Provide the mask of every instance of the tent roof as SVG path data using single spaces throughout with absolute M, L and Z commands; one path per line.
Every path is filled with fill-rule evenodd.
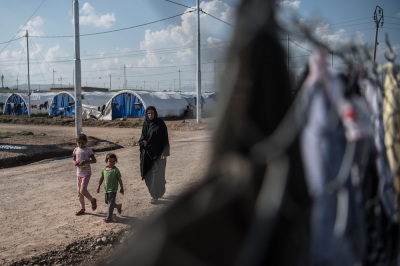
M 154 92 L 134 91 L 128 90 L 124 90 L 114 94 L 113 98 L 120 94 L 127 93 L 134 94 L 142 103 L 145 109 L 149 106 L 155 106 L 160 117 L 181 116 L 186 108 L 188 102 L 178 93 Z

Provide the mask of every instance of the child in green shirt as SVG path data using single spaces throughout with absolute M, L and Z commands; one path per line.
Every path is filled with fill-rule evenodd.
M 100 187 L 104 179 L 105 202 L 108 206 L 108 212 L 107 217 L 103 219 L 107 223 L 113 221 L 112 217 L 114 208 L 118 209 L 117 210 L 118 214 L 121 214 L 122 210 L 122 203 L 116 204 L 116 196 L 118 189 L 118 183 L 121 188 L 119 193 L 124 194 L 124 189 L 120 171 L 115 165 L 117 162 L 117 156 L 112 153 L 107 154 L 105 159 L 107 166 L 103 168 L 101 176 L 97 190 L 97 193 L 99 193 Z

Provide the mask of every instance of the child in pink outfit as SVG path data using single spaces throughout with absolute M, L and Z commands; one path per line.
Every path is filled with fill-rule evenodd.
M 92 149 L 86 146 L 88 141 L 87 136 L 81 132 L 76 139 L 76 142 L 78 147 L 74 149 L 73 154 L 73 162 L 76 167 L 78 196 L 80 204 L 80 210 L 75 212 L 75 215 L 80 215 L 85 213 L 85 196 L 91 202 L 93 211 L 97 208 L 97 200 L 91 196 L 87 189 L 88 184 L 90 180 L 91 174 L 91 168 L 90 164 L 96 163 L 96 159 L 92 150 Z

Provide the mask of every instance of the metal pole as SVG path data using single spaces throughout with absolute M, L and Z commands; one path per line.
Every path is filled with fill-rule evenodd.
M 29 60 L 29 51 L 28 34 L 28 30 L 26 30 L 26 34 L 25 36 L 27 39 L 27 63 L 28 69 L 27 67 L 28 73 L 28 115 L 30 118 L 30 112 L 31 114 L 30 110 L 31 106 L 30 101 L 30 97 L 31 93 L 30 88 L 30 77 Z
M 217 82 L 216 66 L 216 60 L 214 60 L 214 92 L 216 92 Z
M 110 79 L 110 90 L 108 91 L 111 91 L 111 74 L 109 75 Z
M 201 123 L 201 109 L 200 105 L 201 95 L 201 70 L 200 51 L 200 15 L 199 0 L 197 0 L 197 100 L 196 98 L 197 104 L 196 102 L 197 110 L 197 123 Z
M 73 6 L 74 14 L 74 30 L 75 56 L 74 60 L 75 64 L 75 71 L 76 75 L 75 82 L 75 122 L 76 136 L 82 132 L 82 109 L 81 86 L 81 68 L 80 53 L 79 30 L 79 5 L 78 0 L 74 0 Z
M 376 7 L 374 14 L 374 20 L 376 23 L 375 35 L 374 42 L 373 60 L 373 63 L 375 63 L 376 55 L 376 49 L 377 44 L 378 30 L 380 22 L 382 27 L 384 22 L 383 10 L 381 7 L 377 6 Z M 378 17 L 379 15 L 379 19 Z
M 124 90 L 128 89 L 127 88 L 126 73 L 126 67 L 124 63 Z

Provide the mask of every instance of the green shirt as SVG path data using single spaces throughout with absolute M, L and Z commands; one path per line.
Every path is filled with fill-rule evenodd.
M 116 192 L 118 191 L 118 184 L 119 184 L 118 180 L 121 179 L 121 174 L 118 168 L 116 166 L 114 169 L 107 171 L 106 172 L 106 167 L 104 167 L 102 173 L 102 178 L 104 178 L 104 189 L 105 193 Z

